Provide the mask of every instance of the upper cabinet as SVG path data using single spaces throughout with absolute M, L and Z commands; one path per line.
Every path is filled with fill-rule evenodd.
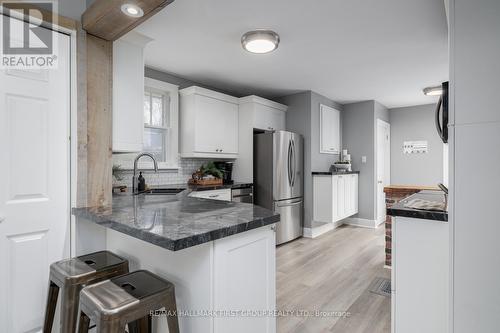
M 340 154 L 340 111 L 332 108 L 325 105 L 320 105 L 320 153 L 333 154 Z
M 240 113 L 252 113 L 252 118 L 253 128 L 268 131 L 285 130 L 286 114 L 287 106 L 274 102 L 254 95 L 240 98 Z
M 113 43 L 113 124 L 112 143 L 113 151 L 118 152 L 140 152 L 143 148 L 143 132 L 144 128 L 143 117 L 144 77 L 144 47 L 151 39 L 135 32 L 131 32 Z
M 238 157 L 238 99 L 231 96 L 195 86 L 179 90 L 180 96 L 180 148 L 181 146 L 180 157 L 208 158 L 218 158 L 233 159 Z
M 253 182 L 253 133 L 254 129 L 269 131 L 285 130 L 286 124 L 286 116 L 287 106 L 253 95 L 239 99 L 239 156 L 233 167 L 233 179 L 240 182 Z

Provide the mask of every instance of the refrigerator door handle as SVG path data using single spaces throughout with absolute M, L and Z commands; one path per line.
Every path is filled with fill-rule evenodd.
M 442 95 L 439 99 L 436 109 L 435 114 L 435 125 L 439 136 L 443 141 L 444 143 L 444 138 L 443 131 L 440 119 L 440 112 L 442 108 Z
M 288 150 L 287 166 L 288 180 L 290 187 L 292 187 L 292 172 L 291 168 L 292 152 L 292 142 L 290 139 L 289 143 Z
M 285 203 L 278 203 L 280 202 L 276 203 L 277 208 L 278 207 L 283 207 L 294 206 L 302 203 L 302 199 L 299 199 L 299 200 L 291 202 Z
M 295 185 L 296 178 L 297 166 L 297 160 L 296 155 L 295 142 L 296 141 L 292 140 L 292 144 L 293 160 L 293 172 L 292 183 L 292 187 L 296 186 Z

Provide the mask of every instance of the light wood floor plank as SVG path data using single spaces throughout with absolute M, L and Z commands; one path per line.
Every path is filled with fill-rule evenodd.
M 372 229 L 360 228 L 349 226 L 343 226 L 335 230 L 314 239 L 301 238 L 277 248 L 277 306 L 280 311 L 293 310 L 350 312 L 351 316 L 342 318 L 337 316 L 317 317 L 292 316 L 278 317 L 278 333 L 390 333 L 390 298 L 369 292 L 368 288 L 376 277 L 390 277 L 390 271 L 384 268 L 384 228 Z

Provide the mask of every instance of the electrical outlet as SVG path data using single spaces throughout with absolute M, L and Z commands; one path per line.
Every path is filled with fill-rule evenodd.
M 366 156 L 362 156 L 361 158 L 361 162 L 364 164 L 368 163 L 367 162 L 367 157 Z

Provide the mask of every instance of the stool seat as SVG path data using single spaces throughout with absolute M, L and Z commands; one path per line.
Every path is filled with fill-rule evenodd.
M 176 311 L 175 289 L 173 284 L 146 270 L 140 270 L 91 285 L 82 289 L 80 293 L 80 321 L 78 333 L 87 332 L 90 318 L 96 323 L 97 333 L 108 333 L 123 332 L 127 324 L 133 324 L 134 330 L 141 325 L 146 333 L 150 328 L 150 315 L 152 311 L 164 308 L 171 314 L 167 318 L 169 333 L 179 333 Z M 143 318 L 147 319 L 145 325 Z
M 78 312 L 79 298 L 79 293 L 83 286 L 91 284 L 127 273 L 129 264 L 127 260 L 109 251 L 100 251 L 88 254 L 56 262 L 50 265 L 50 278 L 44 326 L 44 332 L 51 332 L 53 323 L 59 290 L 62 289 L 61 302 L 61 332 L 74 332 L 76 328 Z

